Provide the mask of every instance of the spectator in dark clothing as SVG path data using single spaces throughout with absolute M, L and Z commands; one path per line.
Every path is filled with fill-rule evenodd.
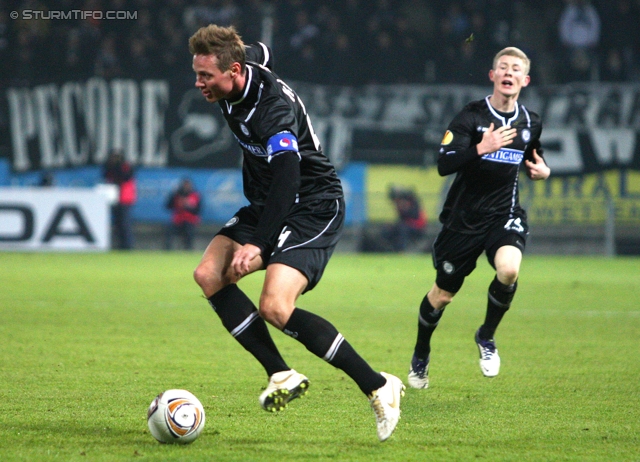
M 177 65 L 185 59 L 183 45 L 194 28 L 211 23 L 233 25 L 252 37 L 247 43 L 262 40 L 278 52 L 280 77 L 301 82 L 336 85 L 453 83 L 483 85 L 486 73 L 477 67 L 489 58 L 485 50 L 500 49 L 514 43 L 539 61 L 538 71 L 547 83 L 568 83 L 576 81 L 638 81 L 640 73 L 640 35 L 635 32 L 640 18 L 640 3 L 636 0 L 545 0 L 537 1 L 483 0 L 425 1 L 417 0 L 347 0 L 343 2 L 288 0 L 268 1 L 198 0 L 186 4 L 179 0 L 141 1 L 115 0 L 62 0 L 60 10 L 69 11 L 75 5 L 86 11 L 107 10 L 134 15 L 129 20 L 107 21 L 89 17 L 55 21 L 43 18 L 9 20 L 9 11 L 23 11 L 33 7 L 31 0 L 10 0 L 0 7 L 0 82 L 11 86 L 38 85 L 45 83 L 86 80 L 96 76 L 108 79 L 175 79 Z M 47 62 L 47 73 L 40 75 L 31 71 L 41 62 Z M 316 72 L 319 67 L 333 72 Z M 394 72 L 399 65 L 404 72 Z M 472 33 L 475 41 L 468 44 Z
M 638 63 L 640 56 L 640 36 L 637 32 L 637 26 L 640 15 L 640 3 L 634 3 L 630 0 L 615 0 L 611 6 L 602 9 L 602 29 L 603 33 L 601 42 L 603 53 L 600 81 L 613 82 L 633 81 L 637 77 L 639 68 Z
M 597 9 L 591 4 L 590 0 L 569 0 L 562 12 L 558 23 L 561 46 L 566 57 L 566 61 L 569 65 L 567 71 L 564 75 L 566 81 L 582 81 L 597 80 L 598 53 L 601 37 L 601 21 Z
M 111 152 L 104 168 L 103 173 L 103 177 L 106 183 L 118 185 L 118 200 L 112 207 L 112 222 L 115 233 L 116 241 L 114 248 L 128 250 L 133 249 L 133 237 L 131 213 L 131 208 L 134 204 L 136 200 L 136 184 L 133 169 L 129 163 L 125 160 L 122 151 L 116 149 Z
M 186 250 L 193 250 L 193 245 L 196 227 L 200 223 L 201 203 L 201 196 L 194 188 L 190 179 L 184 178 L 177 189 L 171 193 L 166 202 L 165 207 L 172 212 L 172 217 L 167 229 L 165 245 L 165 250 L 171 250 L 174 236 L 181 236 Z

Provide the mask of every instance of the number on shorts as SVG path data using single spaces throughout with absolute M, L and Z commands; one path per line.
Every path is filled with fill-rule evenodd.
M 504 227 L 504 229 L 509 230 L 514 230 L 518 232 L 523 232 L 524 228 L 521 223 L 521 218 L 513 218 L 508 220 Z
M 291 231 L 286 229 L 288 228 L 285 226 L 279 236 L 278 241 L 278 248 L 281 248 L 284 244 L 284 243 L 291 233 Z

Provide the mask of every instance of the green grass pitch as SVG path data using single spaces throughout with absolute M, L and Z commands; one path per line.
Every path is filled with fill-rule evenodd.
M 377 442 L 374 416 L 365 397 L 347 376 L 314 356 L 294 340 L 272 329 L 275 339 L 289 365 L 306 374 L 312 383 L 308 395 L 277 414 L 262 412 L 257 399 L 267 380 L 262 368 L 226 332 L 193 281 L 192 272 L 199 259 L 198 253 L 113 252 L 104 254 L 0 253 L 0 456 L 3 461 L 96 461 L 129 460 L 168 461 L 374 460 L 397 461 L 640 461 L 640 260 L 632 258 L 526 256 L 523 263 L 518 293 L 496 336 L 502 360 L 501 374 L 492 380 L 481 376 L 473 334 L 484 318 L 486 292 L 493 275 L 484 257 L 446 312 L 433 338 L 430 389 L 408 390 L 402 402 L 402 417 L 394 435 L 385 443 Z M 375 255 L 335 254 L 317 288 L 299 299 L 299 306 L 328 318 L 373 367 L 406 378 L 416 333 L 418 305 L 435 277 L 429 255 Z M 146 424 L 146 409 L 157 393 L 170 388 L 186 388 L 200 398 L 206 410 L 206 426 L 199 439 L 189 446 L 160 445 L 151 437 Z M 240 285 L 253 300 L 257 300 L 264 272 L 245 278 Z

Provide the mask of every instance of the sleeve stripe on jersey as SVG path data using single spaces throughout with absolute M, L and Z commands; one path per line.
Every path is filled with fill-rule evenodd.
M 525 106 L 521 106 L 523 111 L 525 115 L 527 120 L 527 124 L 528 128 L 531 128 L 531 119 L 528 111 Z
M 250 112 L 245 120 L 245 123 L 249 121 L 253 115 L 261 99 L 262 93 L 264 86 L 264 82 L 261 82 L 256 100 L 254 106 Z
M 247 80 L 248 84 L 247 84 L 244 92 L 241 98 L 235 101 L 231 102 L 232 103 L 227 102 L 228 112 L 231 113 L 232 107 L 233 106 L 238 104 L 242 102 L 247 96 L 249 92 L 250 86 L 251 80 L 252 82 L 253 72 L 253 68 L 249 65 L 247 65 Z
M 263 49 L 264 55 L 264 59 L 262 63 L 259 63 L 263 66 L 266 66 L 270 59 L 270 55 L 269 50 L 267 46 L 261 42 L 257 42 L 261 47 Z

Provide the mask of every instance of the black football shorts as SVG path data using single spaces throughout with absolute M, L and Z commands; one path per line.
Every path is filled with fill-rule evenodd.
M 467 234 L 443 228 L 434 242 L 432 255 L 434 266 L 437 272 L 436 283 L 440 288 L 452 293 L 458 293 L 465 279 L 476 267 L 477 260 L 484 250 L 489 263 L 495 269 L 494 258 L 498 249 L 505 245 L 511 245 L 517 247 L 524 253 L 528 231 L 526 216 L 517 218 L 508 218 L 497 222 L 483 233 L 475 234 Z
M 283 222 L 283 226 L 272 240 L 273 246 L 266 249 L 263 256 L 265 267 L 272 263 L 280 263 L 295 268 L 304 274 L 309 281 L 305 292 L 314 288 L 320 280 L 327 264 L 341 236 L 345 218 L 345 205 L 343 199 L 319 199 L 300 203 L 294 205 L 291 212 Z M 248 242 L 255 231 L 263 207 L 250 205 L 240 209 L 235 215 L 217 234 L 226 236 L 242 245 Z

